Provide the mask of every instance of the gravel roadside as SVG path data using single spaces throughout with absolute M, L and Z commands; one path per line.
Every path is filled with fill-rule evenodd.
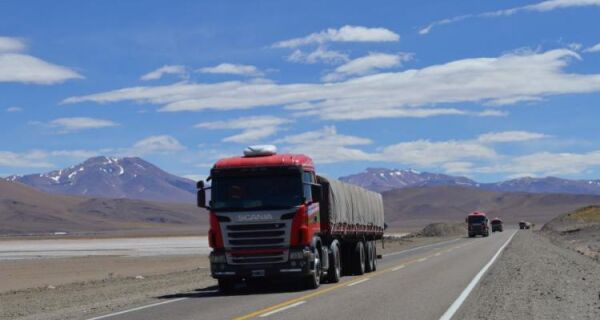
M 477 287 L 472 292 L 457 314 L 454 319 L 562 319 L 600 319 L 600 264 L 593 260 L 568 249 L 556 246 L 543 236 L 530 231 L 519 231 L 505 250 L 497 262 L 493 265 Z

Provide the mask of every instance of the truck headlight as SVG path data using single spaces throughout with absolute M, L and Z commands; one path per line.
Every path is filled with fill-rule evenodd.
M 213 254 L 211 253 L 209 257 L 209 259 L 211 263 L 226 263 L 226 258 L 225 254 Z
M 290 257 L 289 255 L 290 260 L 299 260 L 304 259 L 304 253 L 305 252 L 297 250 L 299 251 L 290 251 Z

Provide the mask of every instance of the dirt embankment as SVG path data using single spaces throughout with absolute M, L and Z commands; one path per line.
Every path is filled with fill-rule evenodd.
M 467 231 L 464 223 L 431 223 L 422 229 L 417 235 L 425 237 L 445 237 L 452 236 L 465 235 Z
M 554 243 L 566 248 L 569 248 L 594 259 L 600 262 L 600 206 L 595 205 L 581 208 L 571 212 L 561 215 L 544 225 L 541 230 L 542 234 L 551 239 Z
M 593 260 L 568 249 L 554 245 L 543 236 L 537 233 L 526 230 L 517 233 L 500 258 L 491 268 L 477 287 L 470 295 L 454 319 L 484 319 L 488 320 L 513 319 L 600 319 L 600 264 Z

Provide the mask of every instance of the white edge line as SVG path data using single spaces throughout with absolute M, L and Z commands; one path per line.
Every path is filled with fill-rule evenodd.
M 303 304 L 307 302 L 305 301 L 301 301 L 294 303 L 281 308 L 277 309 L 271 311 L 260 315 L 259 317 L 267 317 L 276 313 L 281 312 L 286 310 Z
M 449 241 L 440 242 L 422 246 L 416 247 L 409 249 L 401 251 L 395 252 L 390 253 L 382 255 L 383 257 L 392 256 L 405 253 L 410 252 L 421 249 L 426 248 L 433 246 L 446 244 L 449 243 L 455 242 L 462 239 L 463 238 L 456 238 L 458 239 L 447 240 Z
M 366 278 L 361 280 L 348 284 L 347 287 L 353 286 L 364 282 L 370 280 L 370 278 Z
M 123 314 L 148 308 L 160 305 L 171 303 L 188 299 L 187 297 L 182 297 L 184 298 L 179 298 L 165 301 L 148 305 L 142 306 L 113 313 L 105 315 L 87 319 L 88 320 L 96 320 L 103 319 Z
M 405 265 L 403 264 L 401 265 L 400 265 L 391 269 L 391 271 L 395 271 L 405 268 Z
M 440 318 L 440 320 L 449 320 L 453 317 L 456 312 L 464 302 L 470 293 L 474 288 L 488 269 L 495 261 L 504 249 L 509 243 L 517 232 L 515 231 L 503 245 L 499 249 L 496 253 L 491 259 L 477 274 L 471 281 L 468 285 L 461 293 L 458 297 Z

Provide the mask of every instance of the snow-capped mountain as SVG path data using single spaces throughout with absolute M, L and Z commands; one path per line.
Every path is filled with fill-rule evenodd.
M 353 184 L 375 191 L 379 192 L 408 187 L 436 186 L 439 185 L 457 185 L 471 187 L 477 187 L 478 183 L 470 179 L 463 177 L 457 177 L 448 175 L 416 171 L 411 169 L 405 170 L 378 168 L 369 168 L 364 172 L 339 178 L 342 181 Z
M 424 172 L 420 172 L 413 170 L 403 170 L 379 168 L 369 168 L 365 171 L 357 174 L 341 177 L 340 180 L 357 185 L 375 191 L 380 192 L 409 187 L 425 187 L 429 186 L 454 185 L 476 188 L 492 191 L 509 192 L 552 193 L 587 194 L 600 194 L 600 180 L 572 180 L 553 177 L 537 178 L 528 177 L 515 179 L 493 183 L 479 183 L 468 178 L 448 175 Z
M 68 168 L 40 174 L 33 174 L 21 176 L 9 176 L 4 180 L 17 181 L 43 191 L 54 193 L 111 198 L 121 198 L 138 199 L 165 202 L 193 202 L 195 197 L 195 181 L 169 174 L 156 166 L 140 158 L 134 157 L 126 158 L 100 157 L 91 158 L 80 164 Z
M 537 193 L 559 193 L 582 194 L 600 194 L 600 180 L 575 180 L 563 179 L 555 177 L 535 178 L 529 177 L 525 177 L 496 183 L 484 184 L 482 186 L 485 190 L 498 191 L 524 192 Z

